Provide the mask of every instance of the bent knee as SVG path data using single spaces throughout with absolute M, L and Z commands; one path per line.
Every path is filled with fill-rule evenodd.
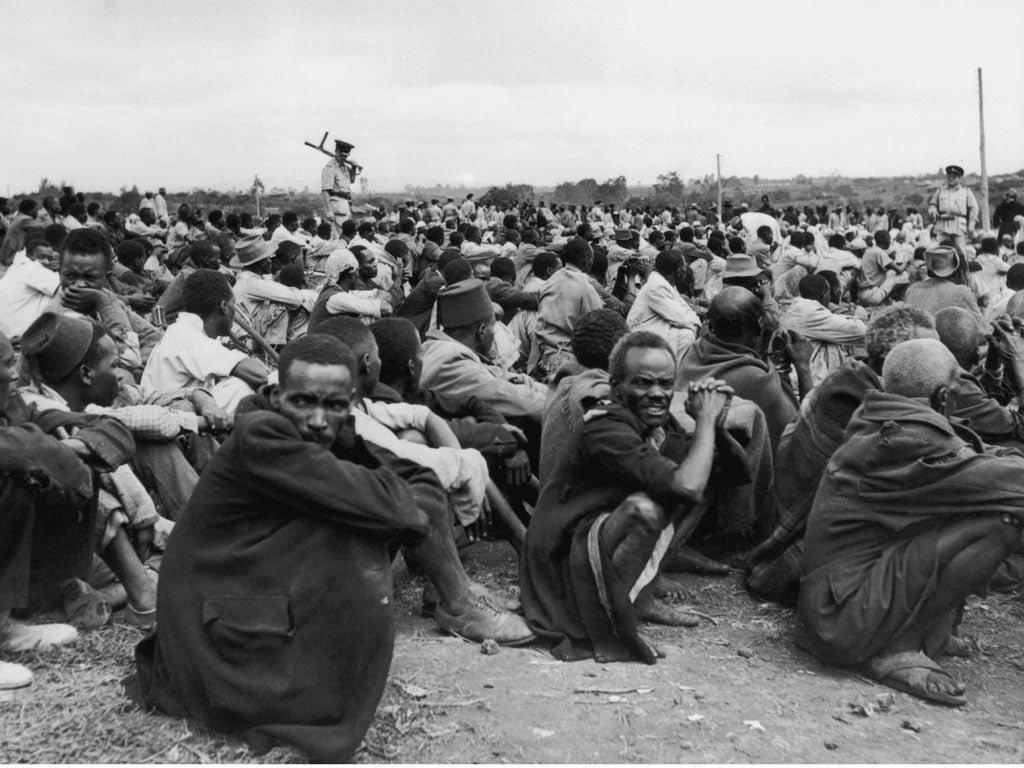
M 645 493 L 634 493 L 627 497 L 620 506 L 619 510 L 623 516 L 634 522 L 653 528 L 661 529 L 664 523 L 664 511 L 662 506 Z

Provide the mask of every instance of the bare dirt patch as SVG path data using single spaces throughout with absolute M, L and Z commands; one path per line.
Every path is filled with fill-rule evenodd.
M 962 630 L 980 639 L 981 653 L 973 659 L 945 659 L 944 666 L 968 684 L 969 705 L 961 711 L 930 705 L 846 671 L 826 667 L 793 645 L 793 612 L 749 597 L 736 574 L 722 578 L 692 578 L 696 609 L 709 616 L 698 629 L 648 628 L 668 656 L 654 665 L 556 662 L 543 648 L 506 649 L 487 656 L 478 645 L 438 634 L 432 620 L 419 616 L 422 579 L 407 580 L 397 588 L 398 639 L 389 682 L 375 720 L 357 757 L 360 762 L 614 762 L 755 762 L 768 763 L 935 762 L 1024 763 L 1024 595 L 994 594 L 970 602 Z M 36 684 L 25 700 L 0 704 L 0 762 L 111 762 L 115 763 L 302 762 L 301 756 L 284 748 L 256 757 L 238 740 L 209 732 L 194 723 L 148 714 L 126 698 L 122 680 L 132 673 L 132 649 L 141 634 L 124 626 L 85 634 L 74 647 L 11 657 L 36 671 Z M 516 590 L 516 560 L 508 545 L 487 542 L 466 551 L 466 567 L 474 578 L 508 592 Z

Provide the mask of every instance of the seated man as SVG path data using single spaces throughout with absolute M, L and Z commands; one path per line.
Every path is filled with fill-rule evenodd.
M 36 403 L 40 409 L 52 407 L 79 413 L 110 416 L 125 424 L 135 440 L 136 448 L 132 464 L 136 473 L 159 504 L 162 516 L 174 521 L 178 518 L 194 489 L 198 476 L 186 460 L 177 440 L 181 436 L 197 434 L 201 430 L 222 431 L 230 428 L 231 418 L 217 407 L 211 395 L 201 388 L 143 395 L 138 385 L 126 384 L 114 376 L 112 366 L 116 361 L 116 349 L 108 334 L 99 326 L 81 318 L 44 313 L 25 333 L 21 350 L 34 381 L 23 387 L 21 394 L 28 404 Z M 61 360 L 70 354 L 83 362 L 66 374 Z
M 520 584 L 525 615 L 532 630 L 552 644 L 556 658 L 570 660 L 594 656 L 598 662 L 640 660 L 653 665 L 659 651 L 638 633 L 639 620 L 693 627 L 697 621 L 685 611 L 658 598 L 664 588 L 658 576 L 664 559 L 676 547 L 685 543 L 707 508 L 706 492 L 714 461 L 717 428 L 724 419 L 731 389 L 722 382 L 710 379 L 693 383 L 689 389 L 689 409 L 697 424 L 694 438 L 688 442 L 669 409 L 674 392 L 676 364 L 667 341 L 650 332 L 635 332 L 620 339 L 610 359 L 611 400 L 603 401 L 588 412 L 543 488 L 529 527 L 520 567 Z
M 386 318 L 375 322 L 369 326 L 377 345 L 380 360 L 379 383 L 371 389 L 374 400 L 385 403 L 390 402 L 424 405 L 444 419 L 455 435 L 460 446 L 479 450 L 484 456 L 504 466 L 510 476 L 523 466 L 525 455 L 519 444 L 526 439 L 520 430 L 509 424 L 499 412 L 471 394 L 462 402 L 460 411 L 448 411 L 441 407 L 432 393 L 422 388 L 420 378 L 422 367 L 422 346 L 417 331 L 410 321 L 400 318 Z M 529 459 L 525 463 L 527 481 L 529 478 Z
M 1024 550 L 1024 457 L 1019 452 L 986 447 L 972 431 L 953 426 L 941 414 L 949 385 L 960 369 L 951 353 L 936 339 L 916 339 L 895 346 L 881 369 L 884 391 L 870 391 L 848 427 L 844 444 L 836 451 L 818 489 L 808 523 L 799 607 L 809 649 L 826 662 L 859 668 L 871 678 L 902 691 L 943 704 L 962 707 L 965 687 L 935 663 L 942 653 L 966 653 L 968 644 L 953 633 L 966 597 L 982 591 L 997 568 L 1012 553 Z
M 438 323 L 443 328 L 429 331 L 423 347 L 422 385 L 433 392 L 439 404 L 449 410 L 457 409 L 461 400 L 470 395 L 476 396 L 521 428 L 539 428 L 544 406 L 545 388 L 534 380 L 520 374 L 509 374 L 499 370 L 489 359 L 494 339 L 494 310 L 483 283 L 475 278 L 448 285 L 438 292 Z
M 628 331 L 621 314 L 609 309 L 598 309 L 584 315 L 574 329 L 572 341 L 573 358 L 563 363 L 552 379 L 546 401 L 543 419 L 538 478 L 541 484 L 545 483 L 560 457 L 564 452 L 570 438 L 582 422 L 586 411 L 600 401 L 608 398 L 611 393 L 608 370 L 611 353 L 617 343 Z
M 673 349 L 677 360 L 681 359 L 694 342 L 701 323 L 696 313 L 681 297 L 678 286 L 685 281 L 687 268 L 681 254 L 673 250 L 667 250 L 659 253 L 655 259 L 653 270 L 640 290 L 626 318 L 629 330 L 644 330 L 653 332 L 665 338 Z
M 775 466 L 787 468 L 775 476 L 775 495 L 779 523 L 769 537 L 749 553 L 750 570 L 745 585 L 758 596 L 787 603 L 796 603 L 802 570 L 806 525 L 816 491 L 830 459 L 840 445 L 851 416 L 862 403 L 865 392 L 881 388 L 880 375 L 885 358 L 896 344 L 915 338 L 938 338 L 932 317 L 927 313 L 902 303 L 886 307 L 873 317 L 866 330 L 866 360 L 851 358 L 813 389 L 801 405 L 798 419 L 782 434 L 775 457 Z
M 538 294 L 519 289 L 514 286 L 516 275 L 514 263 L 510 258 L 501 257 L 493 260 L 490 265 L 490 276 L 484 283 L 492 302 L 501 307 L 504 313 L 502 319 L 505 324 L 509 325 L 519 310 L 536 310 L 538 306 Z
M 793 299 L 783 319 L 782 328 L 795 332 L 810 342 L 810 355 L 809 362 L 812 384 L 817 385 L 854 353 L 856 347 L 863 346 L 866 326 L 863 320 L 833 312 L 831 308 L 831 287 L 827 279 L 819 275 L 807 275 L 798 282 L 799 295 Z
M 44 310 L 52 301 L 60 286 L 58 271 L 58 255 L 40 230 L 31 230 L 24 239 L 25 257 L 13 263 L 0 281 L 0 331 L 12 339 L 20 337 L 25 330 Z
M 359 272 L 363 269 L 352 252 L 344 248 L 340 248 L 329 255 L 324 265 L 326 279 L 313 305 L 307 327 L 308 332 L 315 332 L 316 328 L 331 317 L 341 315 L 359 317 L 367 322 L 390 315 L 391 307 L 386 293 L 374 287 L 368 290 L 355 290 Z
M 152 350 L 162 336 L 162 332 L 126 305 L 109 287 L 108 276 L 112 268 L 114 256 L 111 246 L 103 236 L 93 229 L 83 228 L 69 233 L 61 249 L 59 263 L 61 287 L 48 308 L 57 313 L 77 312 L 97 320 L 113 338 L 119 353 L 119 367 L 134 374 L 142 369 Z
M 78 636 L 73 626 L 62 624 L 25 625 L 11 621 L 11 611 L 29 609 L 33 564 L 47 566 L 36 558 L 55 549 L 51 557 L 68 577 L 76 575 L 76 565 L 86 572 L 91 568 L 90 523 L 88 511 L 93 491 L 91 470 L 79 454 L 80 443 L 71 444 L 46 434 L 39 426 L 40 414 L 29 409 L 12 388 L 17 379 L 14 350 L 6 337 L 0 333 L 0 653 L 42 649 L 71 642 Z M 33 678 L 31 671 L 24 666 L 0 660 L 0 696 L 29 687 Z
M 536 329 L 536 336 L 540 354 L 540 361 L 538 369 L 545 380 L 556 372 L 564 359 L 568 357 L 574 325 L 587 312 L 601 308 L 603 304 L 598 294 L 589 281 L 588 274 L 594 256 L 592 247 L 582 238 L 572 238 L 560 253 L 564 266 L 549 277 L 541 292 Z
M 961 367 L 957 379 L 949 388 L 947 414 L 961 421 L 990 445 L 1003 445 L 1024 451 L 1024 413 L 1002 405 L 986 393 L 979 379 L 970 372 L 978 367 L 980 347 L 984 339 L 977 316 L 959 307 L 948 307 L 935 314 L 935 326 L 939 339 L 954 356 Z M 1007 343 L 1014 343 L 1015 349 L 1022 349 L 1019 332 L 1009 327 L 1005 319 L 995 323 L 989 348 L 998 360 L 1000 348 L 1006 348 Z
M 766 317 L 762 301 L 748 290 L 734 285 L 723 289 L 713 300 L 709 311 L 707 332 L 689 350 L 679 363 L 678 378 L 681 386 L 710 377 L 719 378 L 727 382 L 740 397 L 753 401 L 764 413 L 773 450 L 777 448 L 783 430 L 797 415 L 798 402 L 788 381 L 782 379 L 771 359 L 763 357 Z M 795 366 L 802 395 L 810 390 L 810 374 L 807 345 L 787 343 L 785 347 L 787 359 Z
M 157 305 L 164 309 L 166 321 L 169 325 L 176 320 L 178 313 L 182 310 L 184 281 L 195 271 L 199 269 L 207 269 L 213 271 L 220 271 L 222 266 L 221 261 L 223 255 L 220 248 L 214 242 L 207 240 L 202 240 L 186 248 L 183 253 L 184 258 L 179 271 L 170 284 L 163 292 L 157 301 Z M 240 248 L 245 246 L 248 239 L 244 238 L 237 243 Z M 254 237 L 249 242 L 259 239 Z
M 526 371 L 535 370 L 540 359 L 540 351 L 536 336 L 536 328 L 539 316 L 538 311 L 522 309 L 516 313 L 507 326 L 511 336 L 519 343 L 520 359 L 516 367 Z M 556 254 L 548 252 L 539 252 L 532 263 L 532 270 L 526 282 L 525 292 L 539 295 L 548 279 L 562 267 L 561 261 Z
M 867 307 L 878 306 L 888 299 L 897 287 L 909 284 L 909 278 L 906 272 L 906 265 L 897 263 L 890 254 L 891 240 L 889 232 L 884 229 L 874 232 L 874 245 L 866 250 L 861 260 L 860 275 L 858 282 L 857 300 L 862 305 Z
M 153 351 L 140 381 L 144 394 L 155 394 L 200 387 L 210 392 L 219 408 L 232 415 L 242 399 L 267 382 L 267 370 L 240 350 L 226 348 L 217 339 L 231 332 L 235 310 L 235 300 L 229 283 L 222 274 L 206 269 L 194 271 L 186 280 L 183 291 L 183 310 Z
M 236 303 L 236 310 L 268 344 L 278 347 L 305 333 L 310 313 L 317 298 L 315 291 L 289 287 L 267 277 L 271 272 L 271 260 L 275 254 L 274 247 L 261 240 L 236 248 L 235 255 L 228 264 L 238 271 L 233 291 Z
M 438 292 L 447 284 L 458 282 L 472 277 L 472 268 L 468 262 L 460 256 L 458 249 L 447 248 L 441 254 L 435 267 L 427 267 L 422 274 L 421 279 L 395 313 L 397 317 L 407 319 L 414 324 L 423 341 L 430 328 L 436 325 L 436 301 Z
M 433 471 L 450 502 L 435 510 L 426 510 L 430 519 L 428 535 L 419 545 L 405 548 L 406 560 L 420 566 L 430 580 L 437 597 L 424 590 L 424 606 L 442 629 L 476 642 L 491 639 L 503 644 L 519 644 L 531 641 L 534 637 L 520 617 L 508 612 L 510 603 L 481 585 L 470 581 L 458 559 L 449 505 L 461 522 L 468 524 L 479 517 L 487 476 L 486 465 L 478 451 L 462 449 L 446 424 L 423 406 L 373 402 L 369 396 L 377 384 L 380 360 L 375 341 L 366 325 L 351 318 L 335 318 L 322 325 L 317 335 L 326 335 L 342 341 L 354 356 L 356 375 L 351 407 L 352 428 L 359 437 L 401 459 L 406 459 Z M 240 406 L 240 412 L 273 409 L 273 388 L 268 386 Z M 400 439 L 399 435 L 411 430 L 419 433 L 419 440 Z
M 161 568 L 157 632 L 138 645 L 136 659 L 145 702 L 174 716 L 195 718 L 213 729 L 240 734 L 260 753 L 281 742 L 301 749 L 312 761 L 350 762 L 371 721 L 385 685 L 394 645 L 390 546 L 426 534 L 429 514 L 446 514 L 444 495 L 433 473 L 367 443 L 352 433 L 347 422 L 354 400 L 356 363 L 348 349 L 337 340 L 314 333 L 289 344 L 280 356 L 280 384 L 270 396 L 274 412 L 260 411 L 240 416 L 230 437 L 205 470 L 190 505 L 169 543 Z
M 945 307 L 958 306 L 980 316 L 981 312 L 971 288 L 954 280 L 956 274 L 963 265 L 955 248 L 944 245 L 926 251 L 925 256 L 928 277 L 910 285 L 905 295 L 905 301 L 909 304 L 934 314 Z

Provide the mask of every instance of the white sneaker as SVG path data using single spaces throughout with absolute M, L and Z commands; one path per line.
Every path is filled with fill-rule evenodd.
M 18 664 L 0 661 L 0 700 L 18 690 L 28 688 L 31 684 L 33 680 L 33 673 L 27 668 L 22 665 Z
M 0 633 L 0 651 L 7 652 L 17 652 L 35 649 L 41 649 L 68 644 L 78 638 L 78 631 L 73 627 L 66 624 L 46 624 L 30 625 L 8 622 Z

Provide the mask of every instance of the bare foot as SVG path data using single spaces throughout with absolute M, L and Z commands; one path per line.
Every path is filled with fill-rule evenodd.
M 946 655 L 966 658 L 973 657 L 978 652 L 977 640 L 970 637 L 955 635 L 950 635 L 942 654 Z
M 594 652 L 595 660 L 599 663 L 630 662 L 638 660 L 637 653 L 619 639 L 613 639 L 595 644 Z M 640 639 L 651 651 L 658 658 L 665 658 L 664 650 L 640 634 Z
M 636 654 L 622 641 L 615 639 L 597 643 L 594 648 L 595 661 L 599 663 L 605 663 L 626 662 L 636 660 Z
M 634 605 L 638 619 L 670 626 L 693 627 L 698 626 L 700 622 L 698 618 L 681 607 L 668 603 L 656 596 L 653 591 L 648 589 L 639 595 Z
M 692 602 L 694 598 L 689 588 L 693 579 L 677 574 L 660 573 L 649 586 L 654 595 L 667 601 L 683 601 Z

